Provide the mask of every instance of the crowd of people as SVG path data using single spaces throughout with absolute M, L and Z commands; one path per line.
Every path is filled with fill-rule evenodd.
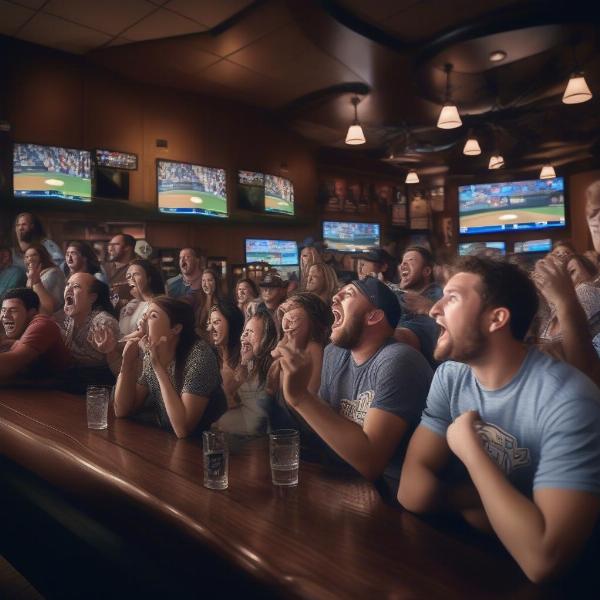
M 456 513 L 476 529 L 495 533 L 529 578 L 538 582 L 558 575 L 575 563 L 594 534 L 600 506 L 600 181 L 588 188 L 586 212 L 594 247 L 583 257 L 566 241 L 556 242 L 552 251 L 527 271 L 517 257 L 471 255 L 440 264 L 426 247 L 407 246 L 395 269 L 394 258 L 382 248 L 372 248 L 356 257 L 354 274 L 336 272 L 314 245 L 302 248 L 299 290 L 273 269 L 259 281 L 241 278 L 229 294 L 217 270 L 202 267 L 203 259 L 194 248 L 182 248 L 179 255 L 180 274 L 164 282 L 156 265 L 135 255 L 135 239 L 118 233 L 108 243 L 108 261 L 100 265 L 86 242 L 68 241 L 60 261 L 47 250 L 57 245 L 46 238 L 36 216 L 26 213 L 16 216 L 14 245 L 0 246 L 0 287 L 1 295 L 0 382 L 7 385 L 26 383 L 81 391 L 99 381 L 112 385 L 115 416 L 138 419 L 185 438 L 211 427 L 240 436 L 257 436 L 284 426 L 302 431 L 303 455 L 371 480 L 386 499 L 416 513 Z
M 159 191 L 167 191 L 175 189 L 192 189 L 213 194 L 221 197 L 225 197 L 226 179 L 224 170 L 182 163 L 160 161 L 158 164 L 158 169 Z

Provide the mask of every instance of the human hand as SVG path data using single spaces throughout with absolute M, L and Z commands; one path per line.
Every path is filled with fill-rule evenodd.
M 124 347 L 122 357 L 122 368 L 126 367 L 130 367 L 134 365 L 137 360 L 139 352 L 139 347 L 140 338 L 132 338 L 127 341 Z
M 114 332 L 112 328 L 106 325 L 101 325 L 91 329 L 88 338 L 88 340 L 92 342 L 96 349 L 103 354 L 109 354 L 115 350 L 118 342 Z
M 289 338 L 286 336 L 271 353 L 273 357 L 278 360 L 283 376 L 283 387 L 284 397 L 287 403 L 295 407 L 300 405 L 307 392 L 312 370 L 312 362 L 308 353 L 299 349 L 296 345 L 293 338 Z
M 36 262 L 29 262 L 27 266 L 27 277 L 31 287 L 41 282 L 41 265 Z
M 147 335 L 144 335 L 139 341 L 140 346 L 146 354 L 150 357 L 151 365 L 156 373 L 157 369 L 164 368 L 160 360 L 159 351 L 161 345 L 166 344 L 167 340 L 165 336 L 161 336 L 158 341 L 154 342 L 150 341 Z
M 473 451 L 481 448 L 481 442 L 478 433 L 478 431 L 482 424 L 480 416 L 477 411 L 472 410 L 463 413 L 453 421 L 453 423 L 448 427 L 446 435 L 448 445 L 454 454 L 464 463 L 473 455 Z
M 279 389 L 281 384 L 281 365 L 279 359 L 274 360 L 274 361 L 269 369 L 267 376 L 266 389 L 267 393 L 271 396 L 275 395 Z
M 416 292 L 406 290 L 402 297 L 402 300 L 407 310 L 411 313 L 428 315 L 434 303 L 433 301 L 422 295 Z
M 225 394 L 228 399 L 234 396 L 241 385 L 242 382 L 237 376 L 236 370 L 233 369 L 224 361 L 221 371 L 223 390 Z
M 564 302 L 568 302 L 576 298 L 574 286 L 564 263 L 549 256 L 538 261 L 532 274 L 532 279 L 537 288 L 549 304 L 557 306 Z

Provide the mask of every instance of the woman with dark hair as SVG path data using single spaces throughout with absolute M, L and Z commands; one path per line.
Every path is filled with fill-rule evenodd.
M 132 298 L 121 310 L 119 318 L 119 327 L 122 335 L 128 335 L 136 331 L 138 322 L 140 321 L 150 302 L 154 297 L 165 293 L 164 284 L 160 271 L 151 263 L 147 260 L 143 259 L 134 259 L 129 265 L 127 269 L 126 278 Z
M 199 308 L 196 321 L 197 331 L 200 336 L 206 339 L 208 338 L 207 331 L 209 314 L 212 306 L 221 300 L 222 296 L 220 286 L 220 277 L 217 271 L 210 267 L 204 269 L 201 280 L 201 293 L 199 301 Z
M 27 287 L 32 288 L 38 296 L 40 300 L 40 312 L 44 314 L 51 315 L 55 312 L 60 309 L 63 303 L 63 297 L 65 285 L 65 278 L 62 272 L 54 263 L 46 248 L 41 244 L 36 243 L 30 245 L 25 252 L 25 263 L 27 275 Z
M 248 303 L 255 299 L 259 298 L 260 292 L 255 282 L 249 278 L 242 278 L 236 283 L 235 290 L 235 300 L 239 309 L 245 314 Z
M 136 414 L 162 428 L 174 432 L 179 439 L 206 429 L 226 410 L 226 402 L 221 386 L 217 357 L 205 341 L 198 338 L 194 330 L 194 315 L 192 307 L 184 301 L 158 295 L 151 300 L 141 325 L 140 336 L 128 340 L 124 348 L 122 366 L 115 389 L 114 409 L 116 417 L 125 417 Z M 137 379 L 139 348 L 143 349 L 143 362 L 141 376 Z
M 86 272 L 93 275 L 101 281 L 106 282 L 102 274 L 99 262 L 95 252 L 91 246 L 87 243 L 82 241 L 70 241 L 65 252 L 65 263 L 63 267 L 63 271 L 66 278 L 75 273 L 80 272 Z

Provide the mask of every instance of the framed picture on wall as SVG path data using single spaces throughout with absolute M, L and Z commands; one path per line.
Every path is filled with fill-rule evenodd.
M 405 191 L 399 188 L 396 188 L 395 193 L 395 200 L 391 207 L 391 224 L 394 226 L 403 227 L 407 227 L 408 223 L 408 208 L 407 197 Z
M 443 186 L 438 186 L 430 189 L 429 194 L 431 206 L 431 210 L 434 212 L 443 212 L 445 205 L 445 194 Z
M 429 200 L 425 191 L 421 189 L 411 189 L 409 196 L 409 209 L 410 229 L 421 230 L 431 229 L 431 209 Z

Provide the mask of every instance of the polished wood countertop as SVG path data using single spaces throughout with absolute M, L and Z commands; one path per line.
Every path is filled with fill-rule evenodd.
M 369 482 L 333 473 L 318 465 L 302 462 L 298 488 L 276 488 L 271 482 L 266 440 L 255 440 L 234 446 L 230 454 L 229 488 L 223 492 L 204 489 L 201 440 L 179 440 L 164 431 L 109 415 L 109 429 L 102 431 L 87 430 L 84 398 L 53 391 L 27 390 L 0 390 L 0 454 L 61 489 L 79 501 L 116 517 L 121 507 L 135 508 L 141 523 L 161 522 L 192 547 L 196 543 L 283 596 L 303 598 L 425 598 L 542 597 L 544 589 L 529 583 L 509 556 L 496 547 L 477 543 L 472 537 L 437 528 L 398 507 L 386 505 Z

